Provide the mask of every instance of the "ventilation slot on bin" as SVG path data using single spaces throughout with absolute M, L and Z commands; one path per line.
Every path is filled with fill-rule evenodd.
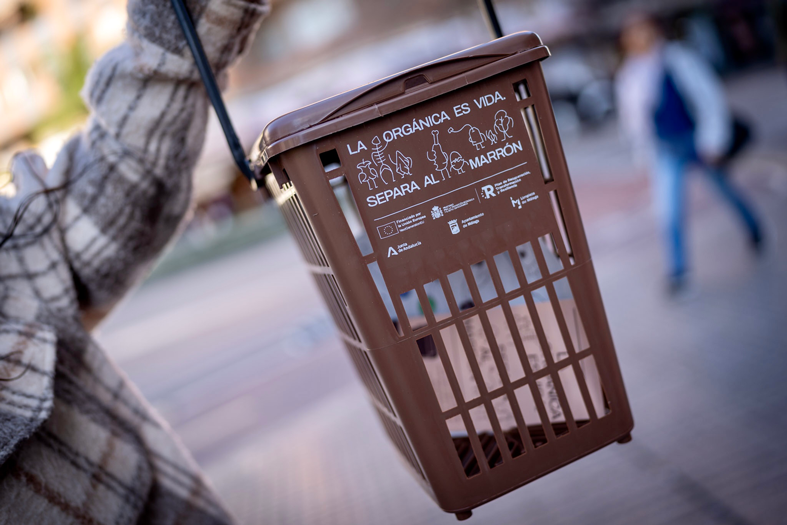
M 360 338 L 350 315 L 343 297 L 334 276 L 330 274 L 313 273 L 315 280 L 324 298 L 336 324 L 344 334 L 356 341 L 360 342 Z
M 526 126 L 532 147 L 535 153 L 545 182 L 550 182 L 554 180 L 546 151 L 544 139 L 536 110 L 532 104 L 520 109 Z
M 347 343 L 345 345 L 352 360 L 367 390 L 374 399 L 391 414 L 395 416 L 395 412 L 381 384 L 367 353 L 357 348 L 351 344 Z
M 297 241 L 304 257 L 309 264 L 321 267 L 330 267 L 310 224 L 292 183 L 288 183 L 279 188 L 274 176 L 270 175 L 266 179 L 266 185 L 279 206 L 287 224 Z
M 331 150 L 319 153 L 319 158 L 325 172 L 330 172 L 335 170 L 341 167 L 341 161 L 336 149 L 331 149 Z
M 362 256 L 370 255 L 373 252 L 371 244 L 365 234 L 363 225 L 361 221 L 356 202 L 353 196 L 345 176 L 340 175 L 330 179 L 329 182 L 337 202 L 338 209 L 341 211 Z
M 310 244 L 315 253 L 315 265 L 327 267 L 330 266 L 327 261 L 319 242 L 316 237 L 311 225 L 308 220 L 297 193 L 294 193 L 290 200 L 294 213 L 295 218 L 300 222 L 300 226 L 304 231 L 306 235 L 306 239 Z
M 574 264 L 574 257 L 572 245 L 571 245 L 562 210 L 558 196 L 556 191 L 549 191 L 550 200 L 558 227 L 566 247 L 567 254 L 571 263 Z
M 468 434 L 461 416 L 457 415 L 446 420 L 456 452 L 466 477 L 471 478 L 481 472 L 473 447 L 472 441 Z M 500 465 L 507 460 L 501 452 L 496 438 L 490 427 L 484 406 L 480 405 L 470 410 L 470 415 L 476 430 L 476 434 L 487 465 L 491 470 Z M 525 454 L 525 445 L 515 424 L 502 429 L 508 453 L 512 459 Z M 501 413 L 510 418 L 514 417 L 506 397 L 502 396 L 492 401 L 499 419 Z
M 467 434 L 467 430 L 461 415 L 458 415 L 451 418 L 446 421 L 459 460 L 466 477 L 470 478 L 480 473 L 480 468 L 473 449 L 472 444 Z
M 529 97 L 530 97 L 530 93 L 528 85 L 526 80 L 522 81 L 514 84 L 513 86 L 515 97 L 517 101 L 521 101 Z
M 401 454 L 415 471 L 419 474 L 422 479 L 427 480 L 417 460 L 414 452 L 401 427 L 396 423 L 385 413 L 377 409 L 378 414 L 389 437 Z

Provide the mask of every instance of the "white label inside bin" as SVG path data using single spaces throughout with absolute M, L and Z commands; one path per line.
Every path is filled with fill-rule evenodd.
M 456 330 L 442 330 L 441 335 L 447 354 L 466 402 L 480 397 L 478 385 L 469 364 L 459 334 Z M 486 312 L 505 368 L 511 380 L 519 379 L 524 375 L 522 364 L 506 319 L 501 309 L 494 309 Z M 466 330 L 481 372 L 482 380 L 489 391 L 491 385 L 502 386 L 497 365 L 493 357 L 479 318 L 475 316 L 465 323 Z M 537 371 L 546 367 L 546 360 L 542 351 L 526 305 L 510 306 L 532 371 Z M 441 406 L 451 406 L 454 396 L 447 378 L 442 372 L 443 368 L 438 355 L 422 356 L 437 398 Z M 545 314 L 553 307 L 549 301 L 534 303 L 554 360 L 559 362 L 566 358 L 565 346 L 557 323 L 543 322 L 551 317 Z M 565 423 L 565 415 L 550 375 L 548 380 L 539 383 L 539 393 L 545 406 L 550 423 Z M 604 403 L 601 382 L 595 367 L 581 367 L 596 414 L 604 414 Z M 563 388 L 575 420 L 588 420 L 589 416 L 577 382 L 563 382 Z M 516 428 L 516 421 L 510 403 L 501 403 L 494 408 L 503 431 Z M 520 409 L 526 425 L 541 425 L 541 420 L 533 403 L 520 403 Z M 577 310 L 573 299 L 560 300 L 560 305 L 564 315 L 571 317 Z M 491 426 L 475 429 L 479 432 L 492 432 Z M 454 433 L 462 431 L 461 427 L 451 428 L 449 423 L 449 430 Z M 577 338 L 581 334 L 571 334 Z

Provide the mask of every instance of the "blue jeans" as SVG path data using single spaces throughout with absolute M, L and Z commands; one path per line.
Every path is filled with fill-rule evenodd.
M 723 199 L 731 205 L 746 227 L 752 240 L 760 237 L 760 227 L 753 211 L 739 192 L 733 187 L 725 170 L 720 167 L 709 166 L 699 158 L 694 148 L 692 137 L 687 139 L 668 143 L 662 142 L 657 149 L 657 157 L 652 181 L 655 201 L 667 245 L 667 261 L 669 277 L 681 278 L 687 270 L 684 234 L 686 218 L 685 204 L 686 194 L 685 180 L 688 169 L 694 166 L 700 167 L 716 188 Z

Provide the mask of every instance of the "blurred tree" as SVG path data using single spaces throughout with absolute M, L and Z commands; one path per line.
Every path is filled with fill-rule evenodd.
M 61 53 L 57 53 L 50 57 L 49 62 L 56 73 L 56 77 L 60 88 L 60 99 L 54 110 L 39 122 L 30 132 L 28 138 L 35 142 L 45 137 L 53 132 L 62 130 L 72 126 L 85 118 L 88 113 L 79 93 L 84 83 L 85 77 L 92 63 L 86 46 L 84 37 L 80 35 L 74 39 L 73 43 Z
M 17 4 L 11 2 L 0 4 L 0 33 L 28 21 L 33 19 L 37 14 L 36 6 L 29 2 L 20 2 Z

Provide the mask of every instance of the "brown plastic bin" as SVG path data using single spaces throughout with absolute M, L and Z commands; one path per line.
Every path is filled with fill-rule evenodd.
M 535 33 L 521 32 L 449 56 L 287 114 L 269 123 L 251 154 L 254 168 L 266 181 L 302 251 L 384 427 L 415 478 L 444 510 L 466 519 L 472 509 L 613 442 L 629 440 L 633 422 L 540 64 L 550 53 Z

